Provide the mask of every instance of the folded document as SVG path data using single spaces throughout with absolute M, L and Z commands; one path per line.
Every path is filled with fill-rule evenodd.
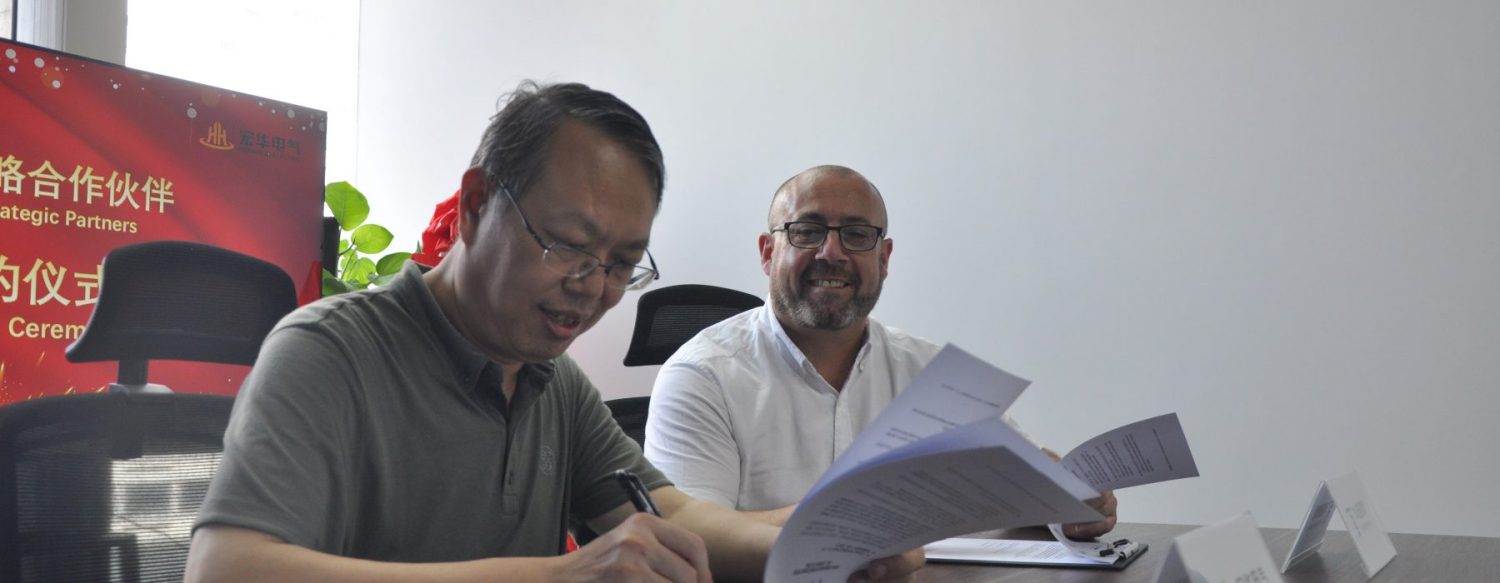
M 842 580 L 871 560 L 966 533 L 1039 524 L 1089 522 L 1104 518 L 1084 502 L 1103 490 L 1198 474 L 1175 415 L 1166 415 L 1126 426 L 1088 441 L 1058 464 L 1000 417 L 1030 382 L 1011 375 L 950 345 L 944 348 L 898 397 L 855 440 L 805 496 L 783 528 L 767 562 L 767 581 L 811 583 Z M 1079 556 L 1139 555 L 1139 549 L 1105 541 L 1055 542 Z

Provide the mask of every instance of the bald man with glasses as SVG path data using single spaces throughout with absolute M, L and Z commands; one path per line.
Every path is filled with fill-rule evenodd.
M 783 525 L 801 498 L 831 464 L 938 352 L 941 346 L 887 326 L 869 317 L 879 298 L 894 245 L 888 235 L 887 209 L 879 190 L 858 172 L 842 166 L 818 166 L 799 173 L 781 185 L 772 197 L 767 231 L 759 236 L 760 260 L 770 283 L 770 302 L 705 329 L 665 362 L 655 381 L 646 431 L 645 456 L 685 493 L 740 510 L 765 523 Z M 1108 492 L 1092 504 L 1108 517 L 1104 521 L 1066 526 L 1068 535 L 1088 539 L 1111 530 L 1115 521 L 1115 498 Z

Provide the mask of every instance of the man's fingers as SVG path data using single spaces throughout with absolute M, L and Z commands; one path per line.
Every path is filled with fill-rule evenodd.
M 1064 534 L 1070 538 L 1074 539 L 1083 540 L 1092 539 L 1107 533 L 1112 530 L 1116 523 L 1116 517 L 1110 516 L 1104 520 L 1085 523 L 1076 523 L 1064 525 L 1063 530 Z
M 851 576 L 849 580 L 852 583 L 905 581 L 917 570 L 925 565 L 925 556 L 923 549 L 919 547 L 895 556 L 881 558 L 873 561 L 863 569 Z
M 1087 502 L 1090 506 L 1099 511 L 1107 517 L 1113 517 L 1116 513 L 1118 504 L 1118 500 L 1112 491 L 1105 490 L 1099 497 L 1090 499 Z
M 628 519 L 627 523 L 633 523 L 651 536 L 652 541 L 656 543 L 654 551 L 646 554 L 654 571 L 672 580 L 687 583 L 703 583 L 712 581 L 709 569 L 707 552 L 702 539 L 695 534 L 658 517 L 645 514 L 637 514 Z

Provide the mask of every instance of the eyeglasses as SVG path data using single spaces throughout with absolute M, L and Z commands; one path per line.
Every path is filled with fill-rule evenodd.
M 546 243 L 532 227 L 508 188 L 497 184 L 516 211 L 528 233 L 543 250 L 543 264 L 556 274 L 575 279 L 584 279 L 602 266 L 607 286 L 624 290 L 640 290 L 661 276 L 648 249 L 646 255 L 651 267 L 620 262 L 605 265 L 602 259 L 581 249 L 560 242 Z
M 785 231 L 789 243 L 798 248 L 815 249 L 823 245 L 829 232 L 834 231 L 838 232 L 841 246 L 844 250 L 853 252 L 868 251 L 874 248 L 883 236 L 884 229 L 871 225 L 845 225 L 835 227 L 820 223 L 804 221 L 785 222 L 781 227 L 771 229 L 772 233 Z

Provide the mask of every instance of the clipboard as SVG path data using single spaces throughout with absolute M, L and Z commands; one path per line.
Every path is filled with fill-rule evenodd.
M 1123 570 L 1148 550 L 1150 545 L 1122 539 L 1112 542 L 1107 556 L 1095 557 L 1081 555 L 1059 541 L 1046 541 L 972 538 L 948 538 L 924 546 L 927 562 L 979 564 L 1024 567 L 1073 568 L 1112 570 Z

